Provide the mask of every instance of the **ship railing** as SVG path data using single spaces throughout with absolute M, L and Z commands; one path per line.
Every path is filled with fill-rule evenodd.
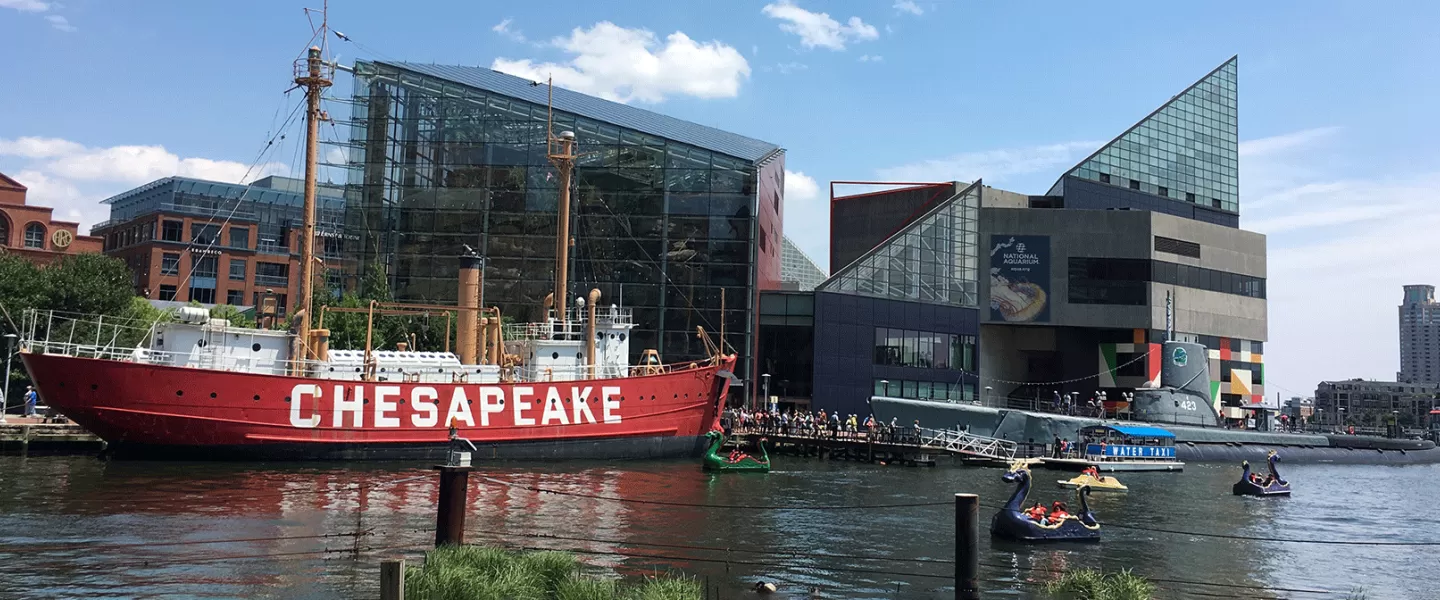
M 164 320 L 148 321 L 122 317 L 80 314 L 60 311 L 29 309 L 22 315 L 20 348 L 31 353 L 160 365 L 278 375 L 325 372 L 330 363 L 319 361 L 292 361 L 236 356 L 225 353 L 226 347 L 218 344 L 185 352 L 159 351 L 151 349 L 157 326 Z

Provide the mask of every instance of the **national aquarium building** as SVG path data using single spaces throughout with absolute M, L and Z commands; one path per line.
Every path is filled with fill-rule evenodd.
M 974 183 L 895 184 L 891 189 L 831 198 L 830 269 L 833 275 L 814 289 L 813 303 L 786 296 L 782 318 L 792 340 L 809 317 L 813 334 L 811 381 L 797 374 L 799 364 L 778 348 L 761 363 L 784 374 L 785 389 L 813 390 L 813 397 L 780 400 L 861 415 L 873 395 L 937 403 L 978 403 L 998 407 L 1047 409 L 1059 394 L 1076 394 L 1083 400 L 1104 392 L 1110 401 L 1125 393 L 1161 385 L 1162 361 L 1204 360 L 1209 368 L 1209 392 L 1216 413 L 1229 423 L 1244 426 L 1272 407 L 1265 404 L 1263 345 L 1267 335 L 1266 236 L 1240 229 L 1237 61 L 1233 56 L 1060 175 L 1046 194 L 1028 195 Z M 1162 357 L 1163 341 L 1172 339 L 1206 346 L 1207 357 Z M 1126 414 L 1122 401 L 1109 403 L 1111 414 Z M 778 299 L 768 302 L 774 314 L 783 306 Z
M 708 356 L 697 326 L 716 336 L 723 327 L 726 343 L 741 356 L 739 378 L 749 381 L 756 342 L 756 310 L 760 289 L 778 289 L 781 269 L 784 150 L 773 144 L 560 88 L 553 88 L 553 115 L 547 107 L 547 85 L 484 68 L 360 60 L 354 70 L 346 224 L 353 235 L 359 274 L 384 272 L 398 301 L 454 304 L 457 296 L 458 258 L 468 244 L 485 257 L 483 302 L 520 321 L 541 320 L 543 299 L 552 291 L 556 256 L 558 176 L 546 156 L 546 118 L 553 118 L 554 132 L 573 131 L 578 141 L 571 210 L 570 297 L 579 297 L 594 287 L 603 293 L 601 304 L 622 304 L 635 310 L 632 351 L 655 348 L 666 362 L 697 360 Z

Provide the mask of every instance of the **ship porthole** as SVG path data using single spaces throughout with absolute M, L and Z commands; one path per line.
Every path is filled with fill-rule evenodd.
M 603 340 L 605 336 L 605 332 L 597 332 L 596 337 L 597 335 L 597 339 Z
M 558 356 L 559 356 L 558 352 L 552 352 L 552 360 L 558 360 Z
M 625 341 L 626 337 L 626 335 L 622 333 L 622 334 L 619 335 L 619 339 L 621 342 Z
M 579 360 L 583 359 L 583 355 L 584 354 L 576 352 L 576 359 Z
M 198 341 L 197 345 L 202 348 L 206 346 L 207 345 L 207 341 L 203 339 L 202 339 Z
M 253 400 L 255 401 L 259 401 L 260 400 L 260 396 L 257 394 L 253 396 Z
M 217 393 L 213 392 L 212 391 L 209 395 L 211 399 L 212 398 L 213 399 L 217 397 Z
M 289 396 L 285 397 L 283 401 L 286 403 L 292 402 L 291 401 L 291 397 L 287 397 Z
M 177 396 L 183 396 L 183 390 L 177 390 L 176 393 Z
M 96 384 L 91 384 L 91 387 L 92 391 L 98 389 L 98 385 Z
M 258 343 L 254 343 L 251 347 L 252 351 L 257 352 L 261 351 L 261 345 Z

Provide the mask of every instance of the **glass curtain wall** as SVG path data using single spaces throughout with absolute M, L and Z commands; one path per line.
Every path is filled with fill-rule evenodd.
M 546 107 L 379 63 L 356 63 L 347 231 L 358 235 L 354 250 L 362 275 L 382 268 L 397 300 L 454 303 L 457 297 L 458 257 L 467 244 L 486 256 L 484 302 L 521 321 L 540 320 L 543 298 L 552 291 L 556 245 L 557 173 L 546 158 Z M 655 347 L 666 362 L 693 360 L 707 356 L 696 326 L 714 335 L 723 325 L 727 342 L 744 357 L 749 347 L 750 324 L 746 316 L 753 294 L 756 167 L 749 162 L 557 110 L 553 115 L 555 132 L 574 131 L 578 152 L 572 210 L 571 297 L 599 288 L 603 303 L 634 307 L 638 326 L 633 333 L 632 353 Z

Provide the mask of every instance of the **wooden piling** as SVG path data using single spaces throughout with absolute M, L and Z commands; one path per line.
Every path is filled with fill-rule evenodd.
M 955 599 L 960 600 L 979 600 L 980 594 L 978 583 L 979 559 L 978 537 L 979 525 L 979 498 L 976 494 L 957 494 L 955 496 L 956 551 L 955 570 Z
M 468 475 L 472 467 L 440 466 L 435 468 L 440 471 L 439 501 L 437 513 L 435 547 L 447 545 L 464 545 L 464 525 L 467 506 L 468 484 Z
M 404 600 L 405 576 L 405 563 L 404 559 L 382 561 L 380 577 L 380 600 Z

